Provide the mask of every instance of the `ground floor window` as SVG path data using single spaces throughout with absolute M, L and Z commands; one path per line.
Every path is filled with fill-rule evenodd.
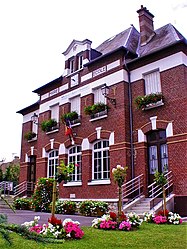
M 109 179 L 110 177 L 110 170 L 109 145 L 109 141 L 105 140 L 101 140 L 103 141 L 96 142 L 93 146 L 93 159 L 92 176 L 92 180 L 98 180 Z
M 58 150 L 53 150 L 49 152 L 48 157 L 48 166 L 47 177 L 54 177 L 57 172 L 57 167 L 59 163 Z
M 82 179 L 82 172 L 81 157 L 82 153 L 81 152 L 81 146 L 73 146 L 73 147 L 69 149 L 68 159 L 69 163 L 73 163 L 75 165 L 75 169 L 73 173 L 71 175 L 71 181 L 81 181 Z

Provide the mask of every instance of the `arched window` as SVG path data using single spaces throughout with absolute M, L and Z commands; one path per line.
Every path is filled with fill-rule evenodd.
M 149 173 L 150 175 L 154 175 L 156 171 L 159 171 L 160 173 L 164 172 L 163 173 L 168 171 L 168 151 L 166 141 L 166 131 L 164 130 L 158 130 L 156 131 L 152 131 L 147 134 L 148 150 L 148 157 L 149 169 Z
M 73 146 L 73 147 L 69 149 L 68 160 L 69 163 L 73 163 L 75 165 L 75 169 L 73 173 L 71 175 L 71 181 L 81 181 L 82 179 L 82 172 L 81 157 L 82 153 L 81 150 L 81 146 Z
M 103 141 L 96 142 L 93 146 L 93 161 L 92 166 L 93 164 L 92 171 L 92 180 L 100 180 L 109 179 L 110 177 L 110 170 L 109 151 L 109 141 L 105 140 L 101 140 Z
M 54 175 L 55 175 L 57 171 L 57 167 L 59 163 L 58 150 L 53 150 L 49 152 L 48 157 L 48 166 L 47 177 L 54 177 Z

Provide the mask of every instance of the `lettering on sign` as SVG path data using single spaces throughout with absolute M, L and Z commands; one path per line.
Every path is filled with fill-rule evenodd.
M 49 96 L 52 96 L 58 93 L 58 88 L 55 89 L 49 92 Z
M 94 71 L 93 72 L 93 77 L 95 77 L 107 71 L 106 68 L 106 66 L 102 66 L 104 67 L 99 68 Z

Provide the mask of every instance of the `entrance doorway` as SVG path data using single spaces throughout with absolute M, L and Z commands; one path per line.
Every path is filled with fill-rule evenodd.
M 28 169 L 27 180 L 28 182 L 32 182 L 35 183 L 36 181 L 36 156 L 33 156 L 33 155 L 29 157 Z
M 156 171 L 161 172 L 159 173 L 164 173 L 168 172 L 168 150 L 166 140 L 166 131 L 164 130 L 155 130 L 157 131 L 152 131 L 147 134 L 148 150 L 148 166 L 149 178 L 148 176 L 149 184 L 151 184 L 152 183 L 154 179 L 154 175 Z

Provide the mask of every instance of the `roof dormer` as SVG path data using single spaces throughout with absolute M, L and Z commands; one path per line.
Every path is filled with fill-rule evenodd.
M 63 75 L 64 76 L 70 75 L 71 74 L 77 71 L 82 69 L 84 64 L 88 63 L 90 61 L 91 57 L 90 53 L 91 49 L 91 41 L 87 39 L 86 39 L 82 41 L 73 40 L 69 46 L 68 46 L 67 50 L 63 52 L 63 54 L 65 57 L 65 69 Z

